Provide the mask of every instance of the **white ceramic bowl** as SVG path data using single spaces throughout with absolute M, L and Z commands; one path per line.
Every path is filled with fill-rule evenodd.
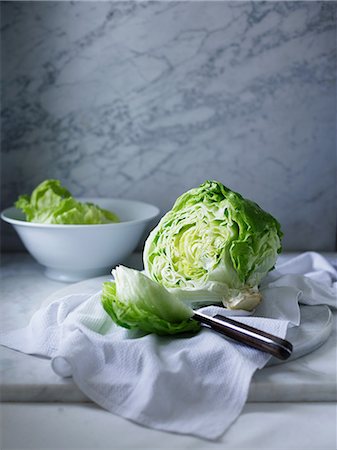
M 115 265 L 120 263 L 134 251 L 151 220 L 158 216 L 160 210 L 153 205 L 142 202 L 122 199 L 96 198 L 79 198 L 80 201 L 91 202 L 116 213 L 122 221 L 118 223 L 93 225 L 74 225 L 42 224 L 26 222 L 22 212 L 13 207 L 7 209 L 2 212 L 1 217 L 4 221 L 12 224 L 27 249 L 36 260 L 45 267 L 45 273 L 48 277 L 61 281 L 72 282 L 104 274 L 108 274 Z

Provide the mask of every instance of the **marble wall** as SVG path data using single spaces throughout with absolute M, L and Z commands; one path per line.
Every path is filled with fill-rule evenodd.
M 11 205 L 19 193 L 28 192 L 44 178 L 59 178 L 75 195 L 133 198 L 155 203 L 165 212 L 180 193 L 208 179 L 216 179 L 254 200 L 278 218 L 285 232 L 284 245 L 287 250 L 334 250 L 336 237 L 336 6 L 334 2 L 33 2 L 1 2 L 2 22 L 2 208 Z M 9 249 L 19 245 L 5 225 L 3 242 Z

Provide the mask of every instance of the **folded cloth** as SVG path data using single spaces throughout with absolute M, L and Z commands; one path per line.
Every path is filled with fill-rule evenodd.
M 256 370 L 264 367 L 270 358 L 268 354 L 225 338 L 207 328 L 192 336 L 166 337 L 126 330 L 115 325 L 103 310 L 100 301 L 101 291 L 93 295 L 84 292 L 65 296 L 36 311 L 27 328 L 0 334 L 0 344 L 25 353 L 50 357 L 53 370 L 62 377 L 72 376 L 74 381 L 83 392 L 95 402 L 111 412 L 152 428 L 193 435 L 208 439 L 218 439 L 239 415 L 246 401 L 252 376 Z M 300 320 L 299 302 L 306 304 L 325 304 L 335 308 L 337 303 L 337 270 L 318 253 L 308 252 L 280 265 L 266 277 L 261 287 L 263 301 L 252 316 L 238 316 L 237 320 L 285 338 L 288 325 L 297 326 Z M 224 308 L 213 306 L 200 309 L 211 316 L 217 313 L 229 314 Z

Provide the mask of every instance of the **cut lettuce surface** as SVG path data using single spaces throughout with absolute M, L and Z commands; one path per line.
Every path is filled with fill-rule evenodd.
M 200 326 L 198 322 L 191 320 L 194 311 L 178 299 L 174 293 L 171 293 L 162 286 L 150 279 L 141 272 L 122 266 L 118 266 L 113 272 L 115 282 L 103 282 L 102 300 L 102 304 L 105 310 L 116 324 L 129 329 L 138 329 L 147 332 L 162 335 L 169 335 L 186 332 L 196 332 L 200 330 Z
M 32 193 L 31 196 L 27 195 L 21 195 L 15 203 L 15 207 L 22 210 L 26 216 L 26 220 L 30 222 L 50 224 L 102 224 L 119 222 L 118 216 L 114 213 L 91 203 L 82 203 L 74 199 L 69 191 L 61 185 L 60 180 L 46 180 L 37 186 Z
M 258 304 L 261 298 L 258 286 L 263 277 L 272 269 L 281 250 L 281 241 L 282 233 L 278 221 L 271 215 L 263 210 L 255 203 L 245 198 L 216 181 L 207 181 L 198 187 L 190 190 L 179 197 L 170 211 L 162 218 L 157 226 L 150 234 L 145 245 L 143 257 L 146 275 L 172 292 L 176 291 L 179 298 L 192 305 L 222 303 L 226 308 L 251 310 Z

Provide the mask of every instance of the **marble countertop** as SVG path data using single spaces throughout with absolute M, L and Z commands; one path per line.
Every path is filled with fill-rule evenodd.
M 336 317 L 334 317 L 334 324 L 332 333 L 327 341 L 319 348 L 311 353 L 296 360 L 263 369 L 255 373 L 250 388 L 248 401 L 257 402 L 318 401 L 334 401 L 336 397 Z M 52 371 L 49 360 L 22 354 L 0 346 L 1 366 L 0 370 L 2 400 L 9 402 L 86 402 L 90 401 L 75 385 L 71 379 L 62 379 Z M 19 328 L 25 326 L 33 314 L 50 295 L 55 296 L 55 292 L 69 285 L 46 278 L 40 266 L 27 254 L 9 254 L 3 256 L 2 265 L 2 303 L 1 326 L 2 330 Z M 129 259 L 128 264 L 139 269 L 141 262 L 140 255 L 135 254 Z M 327 257 L 335 256 L 331 254 Z
M 336 409 L 334 403 L 280 403 L 276 404 L 270 403 L 247 403 L 236 421 L 218 441 L 212 442 L 190 436 L 164 432 L 143 427 L 108 412 L 92 404 L 11 403 L 4 405 L 2 417 L 3 434 L 1 450 L 31 449 L 36 450 L 73 450 L 77 449 L 134 450 L 242 450 L 336 450 Z

